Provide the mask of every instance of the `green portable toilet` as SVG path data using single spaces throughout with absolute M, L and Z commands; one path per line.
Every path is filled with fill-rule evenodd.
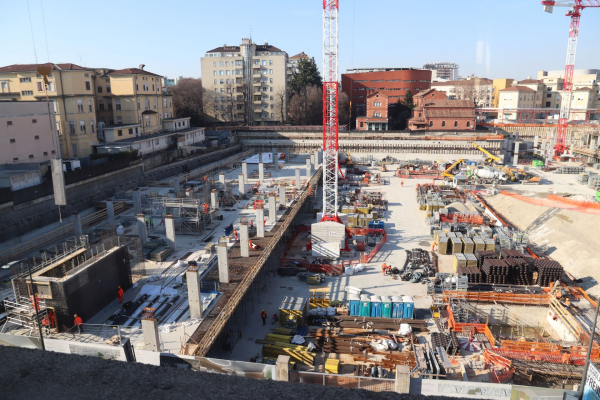
M 362 294 L 364 295 L 361 295 L 360 310 L 360 316 L 366 317 L 370 317 L 371 315 L 371 304 L 370 297 L 367 295 Z
M 392 316 L 392 302 L 390 297 L 388 296 L 381 296 L 382 311 L 382 315 L 381 316 L 385 318 L 391 318 Z

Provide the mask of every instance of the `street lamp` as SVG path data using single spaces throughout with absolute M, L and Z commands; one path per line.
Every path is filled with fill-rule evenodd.
M 595 310 L 594 322 L 591 328 L 590 336 L 590 340 L 586 356 L 586 359 L 582 375 L 582 378 L 580 386 L 578 390 L 578 399 L 581 400 L 583 396 L 583 393 L 589 367 L 591 352 L 593 346 L 597 320 L 600 307 L 599 301 L 596 305 Z

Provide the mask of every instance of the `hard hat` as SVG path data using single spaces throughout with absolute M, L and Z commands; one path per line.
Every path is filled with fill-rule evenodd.
M 118 286 L 119 289 L 122 287 Z
M 77 317 L 77 314 L 75 314 L 74 317 Z

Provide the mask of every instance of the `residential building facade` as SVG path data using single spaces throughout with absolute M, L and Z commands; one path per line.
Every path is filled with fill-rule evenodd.
M 388 96 L 384 93 L 377 91 L 368 95 L 366 99 L 366 116 L 357 117 L 356 122 L 356 126 L 357 130 L 389 130 L 389 122 L 388 113 L 389 111 Z
M 48 112 L 48 108 L 45 102 L 35 101 L 22 101 L 16 102 L 0 101 L 0 164 L 25 163 L 42 163 L 61 156 L 57 133 L 55 129 L 56 123 L 54 112 Z
M 93 152 L 93 146 L 98 143 L 96 132 L 96 101 L 94 85 L 94 73 L 92 69 L 66 63 L 62 64 L 47 63 L 42 65 L 49 68 L 51 72 L 48 76 L 48 85 L 44 84 L 43 76 L 37 73 L 36 64 L 25 64 L 0 67 L 0 100 L 17 101 L 44 101 L 47 97 L 51 103 L 51 110 L 55 115 L 55 129 L 58 133 L 62 157 L 66 158 L 87 156 Z
M 281 115 L 287 115 L 287 80 L 292 71 L 288 67 L 288 56 L 286 52 L 267 43 L 260 45 L 253 43 L 250 39 L 244 38 L 239 46 L 224 46 L 209 50 L 201 60 L 202 84 L 206 92 L 205 101 L 205 108 L 206 116 L 214 122 L 273 125 L 281 122 Z
M 288 71 L 289 69 L 288 75 L 288 79 L 294 74 L 297 72 L 299 62 L 302 58 L 308 60 L 309 58 L 310 57 L 303 52 L 301 52 L 289 58 L 288 63 Z
M 402 101 L 405 97 L 407 91 L 409 90 L 414 94 L 420 91 L 429 89 L 431 84 L 431 70 L 408 68 L 361 68 L 357 69 L 351 69 L 342 75 L 342 89 L 348 96 L 352 104 L 350 120 L 352 124 L 359 116 L 367 116 L 367 98 L 371 93 L 378 92 L 385 94 L 388 98 L 388 103 L 390 107 L 394 106 L 398 101 Z
M 499 108 L 499 91 L 507 88 L 513 85 L 514 79 L 503 78 L 501 79 L 492 79 L 492 98 L 491 103 L 492 103 L 491 107 L 495 108 Z
M 412 116 L 408 121 L 408 127 L 410 130 L 423 131 L 443 131 L 474 130 L 476 126 L 475 104 L 470 100 L 449 100 L 444 92 L 439 91 L 435 89 L 431 89 L 415 96 L 414 101 L 416 106 L 412 111 Z
M 446 92 L 448 99 L 469 100 L 474 101 L 477 107 L 491 107 L 492 103 L 492 99 L 493 85 L 491 80 L 484 78 L 470 77 L 464 80 L 439 82 L 433 82 L 430 87 L 437 90 Z
M 423 69 L 432 70 L 432 82 L 443 81 L 449 80 L 454 81 L 459 79 L 458 72 L 459 68 L 458 64 L 446 62 L 440 62 L 436 63 L 427 63 L 423 65 Z
M 536 103 L 536 90 L 526 86 L 515 85 L 499 91 L 499 109 L 513 109 L 518 108 L 529 109 L 533 109 Z M 504 110 L 502 116 L 504 119 L 517 119 L 518 115 L 517 111 Z

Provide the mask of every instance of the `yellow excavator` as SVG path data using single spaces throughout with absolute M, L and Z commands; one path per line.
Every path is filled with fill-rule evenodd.
M 454 177 L 454 175 L 452 173 L 452 172 L 456 166 L 465 161 L 464 159 L 460 159 L 454 163 L 443 172 L 443 176 L 448 178 L 453 179 Z
M 487 156 L 485 160 L 486 163 L 489 164 L 497 163 L 501 161 L 501 158 L 492 154 L 474 142 L 472 142 L 472 145 L 482 152 Z
M 351 156 L 349 152 L 347 152 L 347 158 L 346 165 L 353 165 L 353 162 Z

